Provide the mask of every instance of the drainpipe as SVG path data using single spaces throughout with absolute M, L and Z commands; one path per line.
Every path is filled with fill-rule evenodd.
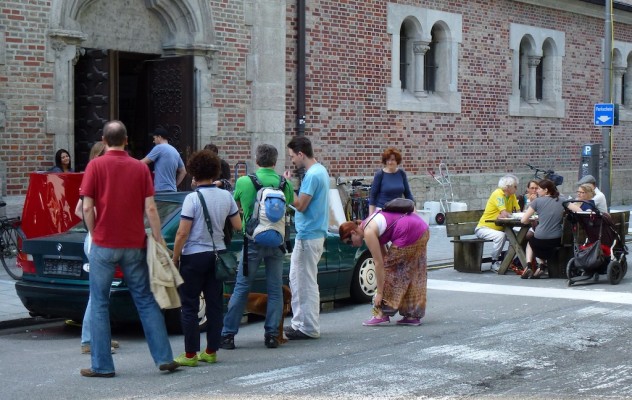
M 305 132 L 305 121 L 306 117 L 305 112 L 305 51 L 306 22 L 305 0 L 297 0 L 297 54 L 298 58 L 297 63 L 297 131 L 297 136 L 303 136 Z

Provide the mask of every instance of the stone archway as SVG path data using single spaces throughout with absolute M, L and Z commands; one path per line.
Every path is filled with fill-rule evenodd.
M 196 74 L 203 76 L 213 72 L 214 56 L 216 50 L 213 19 L 206 0 L 136 0 L 132 1 L 114 0 L 52 0 L 48 34 L 47 61 L 54 64 L 54 98 L 47 106 L 47 133 L 54 134 L 54 148 L 74 148 L 74 65 L 86 46 L 133 52 L 153 52 L 164 57 L 186 55 L 193 55 Z M 206 141 L 209 136 L 217 132 L 217 111 L 211 108 L 211 98 L 210 87 L 201 85 L 207 79 L 196 79 L 196 115 L 206 115 L 196 121 L 195 136 L 198 143 Z

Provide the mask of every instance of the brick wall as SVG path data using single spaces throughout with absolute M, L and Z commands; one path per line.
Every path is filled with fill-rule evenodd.
M 567 172 L 569 184 L 576 181 L 581 145 L 585 143 L 601 143 L 601 131 L 594 128 L 592 121 L 592 106 L 602 100 L 601 38 L 603 34 L 603 20 L 505 0 L 481 0 L 457 2 L 433 1 L 394 1 L 401 3 L 463 15 L 463 41 L 459 50 L 458 88 L 462 95 L 462 110 L 460 114 L 435 114 L 386 111 L 385 87 L 390 83 L 390 39 L 385 28 L 387 2 L 371 0 L 337 2 L 315 0 L 307 2 L 307 115 L 306 134 L 315 139 L 319 159 L 330 168 L 332 175 L 371 176 L 380 165 L 380 154 L 387 145 L 393 145 L 404 151 L 403 165 L 410 175 L 419 177 L 418 197 L 438 198 L 436 194 L 427 196 L 433 189 L 426 173 L 427 168 L 436 168 L 439 162 L 447 163 L 455 175 L 461 175 L 465 181 L 480 174 L 486 176 L 493 174 L 483 192 L 486 197 L 497 181 L 499 172 L 527 173 L 526 163 Z M 568 102 L 564 119 L 549 118 L 512 117 L 508 116 L 508 101 L 511 90 L 512 55 L 509 49 L 509 23 L 515 23 L 565 31 L 566 35 L 566 54 L 563 67 L 563 98 Z M 631 161 L 632 142 L 627 138 L 632 131 L 626 124 L 615 128 L 613 166 L 615 170 L 628 166 Z M 294 80 L 295 40 L 288 40 L 288 65 L 287 124 L 288 132 L 294 132 L 295 118 Z M 615 40 L 632 41 L 632 27 L 616 24 Z M 288 18 L 295 16 L 294 3 L 288 6 Z M 467 188 L 460 197 L 472 198 L 472 192 Z M 294 20 L 289 20 L 288 27 L 294 27 Z M 621 188 L 613 183 L 613 192 Z
M 52 137 L 45 135 L 45 105 L 52 97 L 53 76 L 52 65 L 45 62 L 45 34 L 47 26 L 47 17 L 50 7 L 50 1 L 39 0 L 21 1 L 3 1 L 0 7 L 0 35 L 4 35 L 5 47 L 5 63 L 0 65 L 0 101 L 6 105 L 6 123 L 0 127 L 0 168 L 6 169 L 5 195 L 22 194 L 25 190 L 29 172 L 53 166 L 54 151 Z
M 250 139 L 246 132 L 246 124 L 247 110 L 251 95 L 250 86 L 246 79 L 246 58 L 250 50 L 251 32 L 250 27 L 246 25 L 243 2 L 228 0 L 210 1 L 210 7 L 214 18 L 216 41 L 220 49 L 218 55 L 218 72 L 213 75 L 212 84 L 213 106 L 219 110 L 218 136 L 215 141 L 220 148 L 220 155 L 232 165 L 239 161 L 249 160 L 251 156 Z
M 415 182 L 418 198 L 437 199 L 426 171 L 445 161 L 458 181 L 489 179 L 493 183 L 500 172 L 526 173 L 526 163 L 576 174 L 581 143 L 601 143 L 601 132 L 592 126 L 592 105 L 602 100 L 601 38 L 603 34 L 603 20 L 506 0 L 470 0 L 466 1 L 414 0 L 395 2 L 460 14 L 463 18 L 463 40 L 459 49 L 458 89 L 463 97 L 461 114 L 437 114 L 386 111 L 386 87 L 390 84 L 391 42 L 385 28 L 387 1 L 355 0 L 339 1 L 311 0 L 307 2 L 307 109 L 306 134 L 313 139 L 318 159 L 328 167 L 332 176 L 371 176 L 380 165 L 380 154 L 386 146 L 393 145 L 404 151 L 403 165 Z M 46 104 L 54 98 L 52 64 L 44 61 L 50 0 L 5 0 L 0 7 L 0 33 L 5 35 L 5 62 L 0 64 L 0 101 L 6 104 L 6 123 L 0 127 L 0 166 L 7 169 L 6 195 L 24 194 L 29 171 L 50 168 L 55 150 L 52 136 L 46 134 L 45 117 Z M 218 136 L 212 140 L 220 146 L 221 155 L 231 164 L 251 158 L 251 133 L 246 131 L 252 84 L 247 79 L 246 60 L 251 51 L 251 29 L 244 17 L 244 1 L 209 0 L 219 50 L 217 68 L 209 81 L 212 88 L 212 106 L 219 111 Z M 508 40 L 510 22 L 565 31 L 566 39 L 563 79 L 563 98 L 568 102 L 564 119 L 508 117 L 508 103 L 511 90 L 511 56 Z M 289 136 L 296 133 L 296 0 L 287 1 L 286 65 L 287 99 L 286 131 Z M 625 170 L 632 160 L 631 126 L 625 123 L 615 129 L 613 160 L 613 200 L 619 183 L 630 192 L 632 185 Z M 615 40 L 632 42 L 632 27 L 616 23 Z M 459 197 L 470 197 L 473 192 L 468 188 Z M 632 202 L 630 198 L 617 194 L 622 201 Z

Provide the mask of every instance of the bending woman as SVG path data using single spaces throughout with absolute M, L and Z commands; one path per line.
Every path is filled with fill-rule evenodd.
M 420 325 L 420 319 L 425 316 L 427 284 L 427 243 L 430 236 L 428 226 L 423 219 L 416 214 L 403 214 L 379 211 L 364 221 L 346 222 L 339 227 L 340 240 L 344 243 L 359 247 L 365 242 L 373 257 L 377 283 L 377 287 L 373 300 L 373 317 L 362 323 L 366 326 L 386 325 L 397 312 L 403 317 L 396 323 L 402 325 Z M 387 242 L 392 242 L 390 248 L 386 248 Z

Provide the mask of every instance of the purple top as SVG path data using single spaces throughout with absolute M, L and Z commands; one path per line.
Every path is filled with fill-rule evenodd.
M 384 244 L 391 242 L 398 247 L 405 247 L 417 242 L 429 228 L 426 222 L 418 215 L 414 213 L 403 215 L 399 213 L 381 211 L 375 216 L 376 222 L 380 227 L 384 227 L 383 219 L 385 219 L 386 225 L 384 229 L 380 228 L 380 232 L 379 240 L 380 244 Z

